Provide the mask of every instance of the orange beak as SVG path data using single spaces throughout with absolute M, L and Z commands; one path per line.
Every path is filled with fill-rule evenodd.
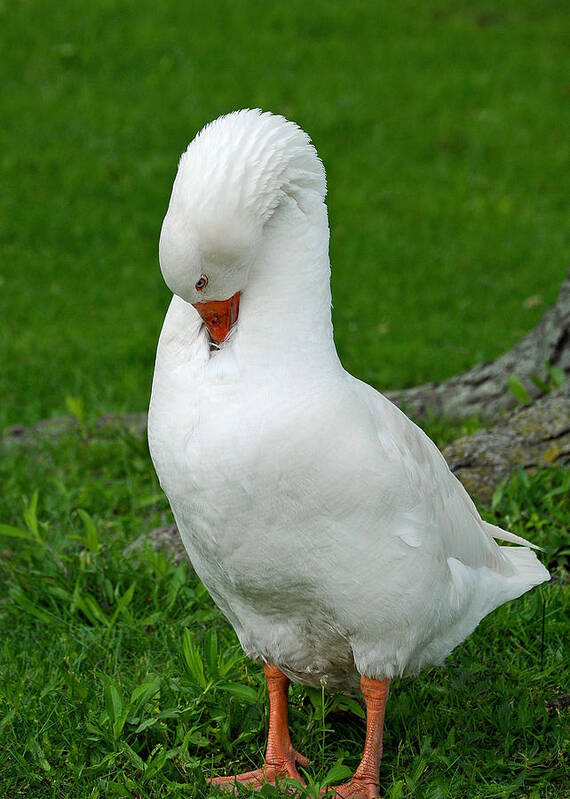
M 237 320 L 239 310 L 240 292 L 238 291 L 233 296 L 226 300 L 194 303 L 193 305 L 200 315 L 208 329 L 211 340 L 217 344 L 221 344 L 226 338 L 230 330 Z

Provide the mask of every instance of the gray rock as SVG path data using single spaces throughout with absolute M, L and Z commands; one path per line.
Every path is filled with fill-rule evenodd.
M 175 523 L 167 525 L 161 526 L 152 530 L 147 534 L 140 536 L 125 549 L 125 556 L 134 550 L 141 550 L 148 542 L 155 551 L 162 551 L 177 565 L 184 560 L 188 559 L 179 532 Z
M 490 505 L 495 490 L 499 484 L 519 468 L 532 471 L 549 466 L 562 466 L 570 464 L 570 401 L 568 388 L 557 391 L 536 400 L 532 403 L 518 408 L 492 427 L 454 441 L 443 449 L 443 454 L 452 470 L 465 486 L 470 494 L 485 505 Z

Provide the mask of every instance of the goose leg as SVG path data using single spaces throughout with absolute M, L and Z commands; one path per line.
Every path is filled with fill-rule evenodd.
M 331 795 L 344 799 L 377 799 L 379 795 L 379 771 L 382 753 L 382 741 L 385 707 L 389 690 L 389 680 L 382 681 L 362 676 L 360 682 L 360 687 L 366 703 L 367 719 L 366 736 L 363 754 L 361 761 L 351 780 L 347 784 L 336 786 L 327 790 L 335 792 Z M 321 795 L 329 794 L 325 790 Z
M 288 725 L 288 694 L 289 680 L 283 672 L 272 664 L 263 664 L 269 695 L 269 726 L 265 762 L 262 768 L 233 776 L 212 778 L 209 783 L 234 792 L 237 782 L 254 789 L 261 788 L 265 782 L 272 784 L 285 778 L 292 778 L 304 785 L 295 764 L 308 765 L 308 760 L 294 749 L 291 743 Z

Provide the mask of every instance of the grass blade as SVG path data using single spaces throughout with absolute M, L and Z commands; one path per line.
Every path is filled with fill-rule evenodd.
M 183 644 L 183 656 L 188 671 L 193 680 L 201 687 L 205 690 L 207 686 L 206 678 L 205 678 L 203 661 L 194 643 L 193 633 L 187 627 L 184 631 Z
M 521 381 L 516 375 L 512 374 L 507 378 L 507 385 L 511 392 L 518 401 L 524 404 L 530 403 L 531 399 L 525 387 Z
M 9 525 L 5 524 L 0 524 L 0 534 L 7 537 L 18 538 L 31 541 L 37 541 L 36 537 L 31 533 L 26 530 Z
M 13 588 L 9 593 L 10 598 L 23 610 L 36 618 L 44 624 L 57 624 L 61 623 L 57 617 L 33 603 L 24 593 L 21 589 Z
M 90 515 L 86 511 L 78 507 L 77 512 L 83 522 L 84 530 L 84 537 L 83 539 L 92 554 L 97 554 L 101 548 L 97 529 L 94 521 Z
M 252 703 L 258 703 L 260 698 L 258 692 L 252 687 L 237 683 L 227 682 L 218 684 L 217 688 L 228 692 L 240 700 Z
M 123 594 L 118 602 L 114 612 L 108 624 L 108 629 L 106 635 L 109 635 L 120 613 L 129 605 L 132 600 L 136 586 L 136 582 L 133 582 Z
M 149 700 L 160 690 L 161 680 L 159 676 L 154 674 L 149 674 L 142 683 L 135 688 L 132 693 L 130 699 L 130 708 L 132 713 L 136 715 L 143 706 Z

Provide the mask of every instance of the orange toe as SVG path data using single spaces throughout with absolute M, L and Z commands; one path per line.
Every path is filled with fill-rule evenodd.
M 321 792 L 320 796 L 332 799 L 335 797 L 339 799 L 379 799 L 380 796 L 378 784 L 365 778 L 353 777 L 350 781 L 342 785 L 331 787 Z
M 237 775 L 208 779 L 209 784 L 216 786 L 231 793 L 237 793 L 237 783 L 259 791 L 266 783 L 274 785 L 286 779 L 293 779 L 300 783 L 301 787 L 306 787 L 296 767 L 296 762 L 306 766 L 307 759 L 295 752 L 295 758 L 274 764 L 268 764 L 257 770 L 242 773 Z
M 211 785 L 216 786 L 233 793 L 237 793 L 237 783 L 250 787 L 255 788 L 261 787 L 268 779 L 269 775 L 265 768 L 228 776 L 221 776 L 213 778 L 207 778 L 207 782 Z

